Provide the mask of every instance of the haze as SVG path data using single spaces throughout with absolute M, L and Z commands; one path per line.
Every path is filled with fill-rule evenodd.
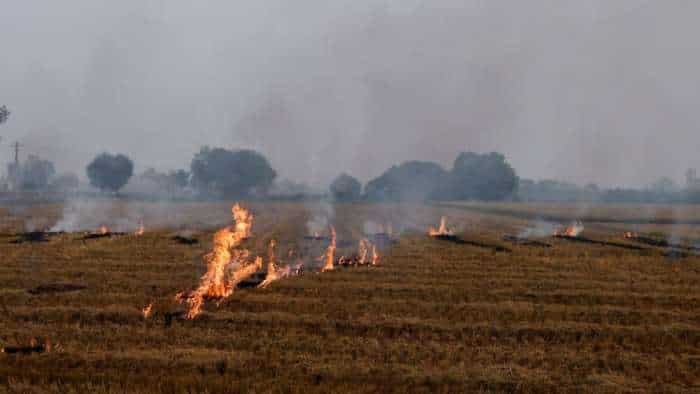
M 680 181 L 686 167 L 700 167 L 698 120 L 700 52 L 696 19 L 700 3 L 689 1 L 451 1 L 383 0 L 289 1 L 18 1 L 0 0 L 0 102 L 13 110 L 10 120 L 0 128 L 0 162 L 11 160 L 10 142 L 23 142 L 23 150 L 55 161 L 59 171 L 73 171 L 84 177 L 84 165 L 100 151 L 127 153 L 137 164 L 137 170 L 185 168 L 201 145 L 257 149 L 267 156 L 281 177 L 323 186 L 343 170 L 367 182 L 390 166 L 411 159 L 432 160 L 449 167 L 459 151 L 501 151 L 524 178 L 549 178 L 606 185 L 642 185 L 666 174 Z

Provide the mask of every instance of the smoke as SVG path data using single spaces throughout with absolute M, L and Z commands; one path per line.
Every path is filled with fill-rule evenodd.
M 540 238 L 547 237 L 553 235 L 559 226 L 553 223 L 539 220 L 535 221 L 535 222 L 533 227 L 529 227 L 524 229 L 518 234 L 518 238 Z
M 107 204 L 98 200 L 81 199 L 68 201 L 63 207 L 62 216 L 49 231 L 63 231 L 67 232 L 86 231 L 94 231 L 103 225 L 108 227 L 112 231 L 124 232 L 136 230 L 143 217 L 143 213 L 136 209 L 126 206 L 118 207 L 117 205 Z
M 389 220 L 385 223 L 381 223 L 371 220 L 365 220 L 363 226 L 363 231 L 365 235 L 382 234 L 386 234 L 391 235 L 393 232 L 393 225 Z
M 410 159 L 435 161 L 447 168 L 460 151 L 502 151 L 522 176 L 530 178 L 558 178 L 583 183 L 642 185 L 662 175 L 679 177 L 687 167 L 700 166 L 694 147 L 700 143 L 698 112 L 693 110 L 700 94 L 693 83 L 700 62 L 695 19 L 700 3 L 624 0 L 496 2 L 446 0 L 436 4 L 415 0 L 320 1 L 292 2 L 280 0 L 196 3 L 129 0 L 117 2 L 78 0 L 53 4 L 30 0 L 6 4 L 0 17 L 0 37 L 5 37 L 0 72 L 0 104 L 7 104 L 13 115 L 2 127 L 5 142 L 23 141 L 23 151 L 56 161 L 58 172 L 84 173 L 84 167 L 97 153 L 106 150 L 130 155 L 139 171 L 149 167 L 165 170 L 185 167 L 201 145 L 260 149 L 284 178 L 324 186 L 343 170 L 366 182 L 394 164 Z M 2 162 L 10 155 L 6 145 L 0 151 Z
M 329 231 L 329 227 L 333 222 L 335 215 L 335 210 L 333 205 L 327 201 L 319 201 L 321 202 L 310 204 L 306 204 L 309 212 L 310 219 L 307 221 L 306 226 L 309 235 L 325 234 Z

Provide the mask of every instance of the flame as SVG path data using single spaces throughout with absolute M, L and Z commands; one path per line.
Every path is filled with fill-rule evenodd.
M 583 223 L 579 221 L 576 221 L 571 224 L 563 228 L 557 229 L 554 234 L 556 236 L 575 237 L 579 236 L 584 229 Z
M 374 266 L 378 265 L 380 257 L 376 245 L 366 238 L 362 238 L 358 244 L 358 251 L 356 255 L 350 257 L 344 256 L 339 257 L 338 264 L 342 266 L 365 265 L 370 265 Z M 371 258 L 369 258 L 370 252 L 371 254 Z
M 109 232 L 109 230 L 107 226 L 103 225 L 99 228 L 99 233 L 103 235 L 108 234 Z
M 208 267 L 206 273 L 201 276 L 199 284 L 194 290 L 178 292 L 174 297 L 176 301 L 188 304 L 184 318 L 190 320 L 199 315 L 205 302 L 211 300 L 219 303 L 232 294 L 240 282 L 262 269 L 263 259 L 258 256 L 251 263 L 250 252 L 246 249 L 239 248 L 242 242 L 251 236 L 253 216 L 239 205 L 235 204 L 232 209 L 235 225 L 221 229 L 214 234 L 214 244 L 212 250 L 203 257 Z M 275 255 L 276 240 L 271 240 L 269 244 L 266 277 L 257 287 L 265 288 L 275 281 L 287 276 L 300 275 L 304 267 L 304 263 L 300 256 L 296 255 L 296 263 L 280 267 Z M 359 257 L 347 258 L 341 256 L 340 260 L 345 261 L 349 264 L 378 265 L 380 257 L 376 245 L 364 237 L 359 243 Z M 334 270 L 337 235 L 334 227 L 330 225 L 330 242 L 324 253 L 317 260 L 322 261 L 321 273 Z M 150 316 L 152 309 L 152 303 L 142 310 L 144 317 Z M 446 233 L 450 233 L 443 218 L 440 229 Z M 290 249 L 288 256 L 290 262 L 295 256 L 295 251 Z M 316 232 L 313 236 L 320 236 Z
M 324 272 L 329 271 L 334 269 L 334 257 L 336 246 L 336 233 L 335 229 L 332 225 L 330 228 L 331 237 L 331 241 L 325 252 L 318 260 L 323 261 L 325 265 L 321 268 L 320 272 Z
M 213 250 L 205 255 L 204 259 L 207 264 L 207 272 L 201 277 L 199 286 L 193 291 L 188 294 L 179 291 L 175 299 L 181 302 L 186 301 L 189 307 L 185 317 L 191 320 L 198 315 L 205 300 L 210 299 L 220 301 L 231 295 L 238 283 L 255 272 L 262 267 L 262 260 L 259 256 L 252 264 L 246 262 L 250 253 L 244 249 L 240 250 L 236 249 L 244 240 L 250 237 L 253 219 L 253 215 L 236 203 L 232 208 L 232 214 L 236 224 L 232 227 L 226 227 L 214 233 L 214 241 Z
M 269 258 L 267 271 L 267 275 L 264 281 L 257 286 L 260 288 L 264 288 L 268 287 L 271 283 L 277 280 L 290 275 L 291 274 L 291 270 L 289 266 L 282 269 L 277 268 L 275 258 L 274 252 L 274 248 L 276 244 L 274 240 L 271 240 L 269 248 Z M 290 250 L 290 255 L 292 253 Z
M 447 228 L 447 220 L 445 216 L 442 216 L 440 220 L 440 224 L 438 229 L 433 228 L 431 227 L 427 233 L 431 236 L 449 236 L 454 235 L 454 232 L 450 229 Z
M 139 228 L 135 231 L 134 235 L 139 236 L 143 235 L 145 231 L 144 225 L 142 220 L 141 222 L 140 220 L 139 224 Z
M 638 236 L 639 235 L 633 232 L 625 232 L 623 235 L 625 239 L 637 238 Z
M 144 319 L 148 319 L 152 314 L 153 304 L 153 302 L 150 303 L 142 309 L 142 314 L 144 318 Z
M 377 250 L 376 245 L 373 244 L 372 247 L 372 258 L 371 265 L 374 266 L 378 265 L 379 263 L 380 257 Z
M 369 242 L 367 239 L 360 239 L 358 247 L 358 261 L 361 265 L 362 264 L 366 263 L 367 259 L 368 249 L 367 244 L 368 246 Z

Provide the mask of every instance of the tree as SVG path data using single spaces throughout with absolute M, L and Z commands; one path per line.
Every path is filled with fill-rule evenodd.
M 254 150 L 245 150 L 231 151 L 221 148 L 215 148 L 203 147 L 194 157 L 191 162 L 191 184 L 203 194 L 211 194 L 223 197 L 246 197 L 267 192 L 277 174 L 264 156 Z
M 442 167 L 435 163 L 420 161 L 410 161 L 397 166 L 393 166 L 380 176 L 368 182 L 365 189 L 367 198 L 374 200 L 405 201 L 424 201 L 431 198 L 440 198 L 439 191 L 442 190 L 443 186 L 448 174 Z
M 90 181 L 90 184 L 104 191 L 110 191 L 115 192 L 122 188 L 129 180 L 133 174 L 133 162 L 127 156 L 120 154 L 113 155 L 108 153 L 102 153 L 95 158 L 86 168 L 87 175 Z
M 677 192 L 681 189 L 671 178 L 667 177 L 661 177 L 650 184 L 648 188 L 651 192 L 658 194 L 669 194 Z
M 330 191 L 334 198 L 335 199 L 341 201 L 351 201 L 360 199 L 362 186 L 360 182 L 355 178 L 345 173 L 341 173 L 330 185 Z
M 176 170 L 168 172 L 168 186 L 178 189 L 183 189 L 189 185 L 190 174 L 188 171 L 180 169 L 181 170 Z
M 494 152 L 486 154 L 479 154 L 471 152 L 464 152 L 457 157 L 450 175 L 449 186 L 448 186 L 450 198 L 460 200 L 474 199 L 479 200 L 501 200 L 513 196 L 518 187 L 518 178 L 514 170 L 506 161 L 502 154 Z
M 166 172 L 159 172 L 153 168 L 149 168 L 142 173 L 132 178 L 128 183 L 125 188 L 129 193 L 134 193 L 146 195 L 153 197 L 157 196 L 164 197 L 166 196 L 173 197 L 183 192 L 185 187 L 189 184 L 189 172 L 182 170 L 178 170 Z
M 38 190 L 45 189 L 55 174 L 55 168 L 53 163 L 49 161 L 40 159 L 36 156 L 30 155 L 27 161 L 22 165 L 20 174 L 21 188 L 25 190 Z
M 4 104 L 3 106 L 0 106 L 0 124 L 2 124 L 6 122 L 9 117 L 9 116 L 11 113 Z

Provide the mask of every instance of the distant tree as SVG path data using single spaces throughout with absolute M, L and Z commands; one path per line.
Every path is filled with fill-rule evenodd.
M 423 201 L 432 198 L 440 198 L 438 191 L 441 190 L 448 174 L 442 167 L 435 163 L 419 161 L 409 161 L 398 166 L 394 166 L 389 169 L 380 176 L 368 182 L 365 189 L 366 198 L 374 200 L 405 201 Z
M 645 198 L 645 193 L 639 190 L 626 188 L 613 188 L 605 191 L 603 195 L 602 200 L 606 202 L 617 202 L 621 203 L 625 202 L 630 203 L 630 202 L 639 203 L 648 202 Z
M 244 150 L 232 151 L 221 148 L 215 148 L 203 147 L 193 158 L 191 164 L 191 183 L 200 193 L 226 197 L 243 197 L 266 193 L 277 174 L 264 156 L 254 150 Z
M 358 200 L 361 195 L 362 184 L 355 178 L 345 173 L 341 173 L 330 185 L 330 191 L 335 200 L 344 201 L 351 201 Z
M 181 192 L 189 183 L 189 173 L 184 170 L 180 170 L 170 171 L 166 173 L 157 171 L 153 168 L 149 168 L 131 180 L 124 189 L 131 193 L 136 193 L 148 195 L 165 197 L 165 195 L 173 196 Z
M 526 201 L 561 202 L 590 201 L 596 201 L 600 200 L 602 193 L 600 189 L 596 184 L 590 183 L 583 187 L 581 187 L 573 183 L 547 179 L 536 182 L 525 179 L 520 179 L 517 189 L 517 195 L 519 200 Z
M 471 152 L 460 153 L 456 159 L 449 178 L 448 193 L 450 199 L 465 200 L 473 199 L 480 200 L 502 200 L 513 196 L 518 187 L 518 178 L 515 171 L 506 161 L 502 154 L 494 152 L 486 154 L 479 154 Z
M 90 184 L 104 191 L 110 191 L 115 192 L 122 188 L 129 180 L 133 174 L 133 162 L 127 156 L 120 154 L 113 155 L 108 153 L 102 153 L 95 158 L 86 168 L 87 175 L 90 181 Z
M 168 185 L 173 186 L 171 187 L 182 189 L 186 188 L 189 184 L 190 174 L 188 171 L 180 169 L 181 170 L 176 170 L 168 172 Z
M 53 163 L 49 161 L 41 159 L 35 156 L 30 155 L 27 161 L 21 166 L 20 179 L 21 188 L 25 190 L 38 190 L 45 189 L 55 174 L 55 168 Z
M 4 104 L 1 106 L 0 107 L 0 124 L 2 124 L 6 122 L 9 117 L 9 116 L 11 113 Z
M 670 194 L 679 191 L 680 187 L 673 180 L 668 177 L 661 177 L 655 181 L 650 184 L 648 188 L 651 192 L 661 194 Z
M 304 182 L 297 182 L 287 179 L 283 179 L 274 181 L 267 194 L 275 198 L 288 199 L 301 199 L 309 197 L 309 196 L 322 194 L 320 191 L 316 190 Z

